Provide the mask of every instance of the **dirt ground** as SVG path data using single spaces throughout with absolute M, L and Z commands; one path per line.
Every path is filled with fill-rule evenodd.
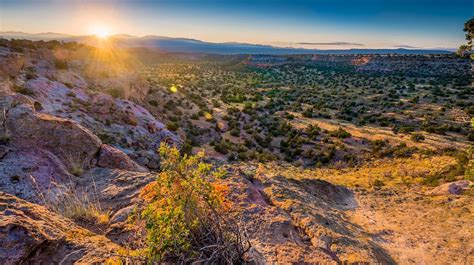
M 414 190 L 399 191 L 393 190 L 371 192 L 355 192 L 360 207 L 346 212 L 349 221 L 359 225 L 369 232 L 369 236 L 387 251 L 398 264 L 474 264 L 474 201 L 472 196 L 430 196 L 418 193 Z

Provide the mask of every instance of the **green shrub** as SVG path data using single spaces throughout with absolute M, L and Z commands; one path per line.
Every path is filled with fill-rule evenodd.
M 224 197 L 228 187 L 219 183 L 219 179 L 223 176 L 223 170 L 212 170 L 212 165 L 203 162 L 204 155 L 202 151 L 195 156 L 181 156 L 176 148 L 172 148 L 165 144 L 161 144 L 159 150 L 161 158 L 161 171 L 157 176 L 156 180 L 145 187 L 140 194 L 147 204 L 140 216 L 146 221 L 147 243 L 146 253 L 151 261 L 165 261 L 173 263 L 188 263 L 197 262 L 211 264 L 224 264 L 241 263 L 244 254 L 248 249 L 242 238 L 237 224 L 228 219 L 225 211 L 231 207 Z M 211 184 L 210 179 L 215 180 Z
M 339 126 L 338 130 L 332 131 L 330 133 L 331 136 L 336 137 L 342 139 L 348 138 L 351 137 L 351 134 L 340 127 Z
M 171 131 L 175 131 L 178 130 L 179 126 L 176 122 L 171 122 L 166 124 L 167 129 Z
M 240 135 L 240 129 L 236 127 L 237 128 L 233 128 L 230 132 L 230 135 L 235 137 L 239 137 Z
M 64 60 L 60 60 L 58 59 L 54 61 L 54 66 L 55 64 L 56 69 L 62 70 L 66 70 L 68 69 L 68 65 L 66 61 Z
M 420 142 L 425 140 L 425 136 L 423 134 L 417 133 L 413 133 L 411 136 L 411 138 L 413 141 Z

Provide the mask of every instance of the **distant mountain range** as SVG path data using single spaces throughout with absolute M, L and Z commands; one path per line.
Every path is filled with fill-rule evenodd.
M 361 49 L 329 50 L 281 47 L 267 45 L 238 43 L 234 42 L 216 43 L 206 42 L 198 40 L 185 38 L 175 38 L 149 35 L 149 36 L 138 37 L 124 34 L 114 35 L 109 37 L 117 46 L 127 48 L 144 48 L 157 49 L 164 52 L 195 53 L 218 54 L 314 54 L 449 54 L 453 52 L 446 50 L 412 49 L 401 48 L 395 49 Z M 95 41 L 95 36 L 75 36 L 50 32 L 46 33 L 32 34 L 22 32 L 10 31 L 5 32 L 0 32 L 0 38 L 12 39 L 45 40 L 58 40 L 67 42 L 72 41 L 94 45 Z

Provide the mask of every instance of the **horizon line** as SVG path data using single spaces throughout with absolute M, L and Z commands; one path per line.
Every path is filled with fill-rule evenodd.
M 451 47 L 419 47 L 402 44 L 395 44 L 392 46 L 382 48 L 378 47 L 366 47 L 365 44 L 338 41 L 318 42 L 318 43 L 306 41 L 284 42 L 254 43 L 246 42 L 224 41 L 219 42 L 209 41 L 186 37 L 179 37 L 175 36 L 173 37 L 153 34 L 139 35 L 134 35 L 127 33 L 115 33 L 108 36 L 110 38 L 121 36 L 129 36 L 134 38 L 157 37 L 176 39 L 184 39 L 213 44 L 233 44 L 256 45 L 267 46 L 275 48 L 292 49 L 317 50 L 325 51 L 328 50 L 415 50 L 426 50 L 447 51 L 452 52 L 457 50 L 457 48 Z M 69 37 L 95 37 L 95 34 L 80 34 L 76 35 L 67 33 L 53 32 L 51 31 L 34 33 L 16 30 L 0 30 L 0 34 L 5 33 L 16 33 L 30 35 L 37 35 L 52 34 L 63 35 Z M 334 46 L 334 48 L 325 49 L 317 48 L 293 47 L 288 45 L 293 45 L 291 44 L 302 45 L 309 44 L 306 46 Z M 358 48 L 347 48 L 337 49 L 336 47 L 340 48 L 346 46 L 355 46 Z M 285 46 L 274 45 L 277 43 L 285 44 L 289 44 Z M 53 40 L 62 40 L 60 39 L 50 39 Z

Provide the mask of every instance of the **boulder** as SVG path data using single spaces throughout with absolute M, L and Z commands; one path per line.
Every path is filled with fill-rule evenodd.
M 127 220 L 131 214 L 136 208 L 136 206 L 135 205 L 131 205 L 117 211 L 111 218 L 109 222 L 110 224 L 121 223 L 127 221 Z
M 431 192 L 432 195 L 460 195 L 464 193 L 472 184 L 473 186 L 473 182 L 466 180 L 461 180 L 457 181 L 443 184 L 433 189 Z
M 23 148 L 21 149 L 9 151 L 0 162 L 0 190 L 12 194 L 29 201 L 44 204 L 44 199 L 48 196 L 58 194 L 63 184 L 69 184 L 72 180 L 72 175 L 66 169 L 60 160 L 50 152 L 45 150 L 33 148 Z
M 148 170 L 134 162 L 130 157 L 120 150 L 107 144 L 103 144 L 100 149 L 98 161 L 97 165 L 100 167 L 115 169 L 113 168 L 120 169 L 138 172 L 147 172 Z
M 35 112 L 32 106 L 22 104 L 8 110 L 6 121 L 6 130 L 10 137 L 10 144 L 15 147 L 31 147 L 40 148 L 49 151 L 58 157 L 69 169 L 78 168 L 85 168 L 89 167 L 100 148 L 101 144 L 100 139 L 85 128 L 71 120 L 57 117 Z

